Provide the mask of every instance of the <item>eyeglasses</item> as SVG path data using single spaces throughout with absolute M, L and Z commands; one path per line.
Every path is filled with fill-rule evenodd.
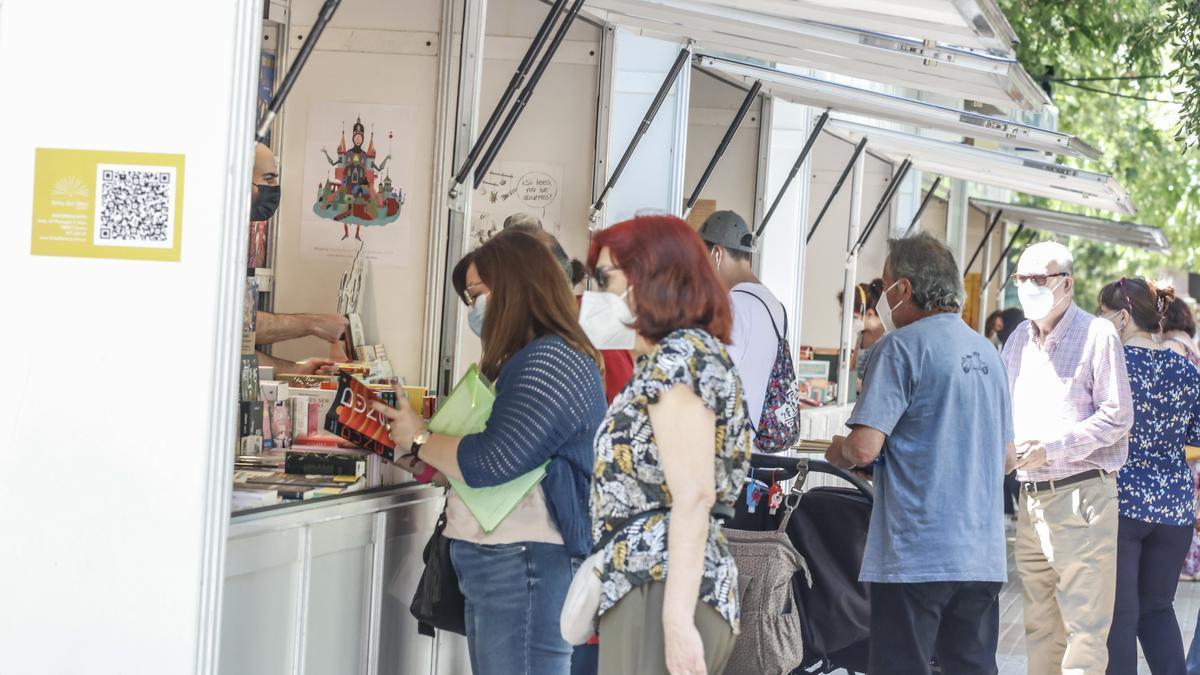
M 1044 287 L 1049 279 L 1056 277 L 1067 277 L 1071 274 L 1065 273 L 1041 274 L 1015 274 L 1011 275 L 1012 281 L 1016 284 L 1020 284 L 1031 281 L 1037 286 Z
M 484 285 L 482 281 L 468 285 L 464 288 L 463 299 L 464 303 L 468 306 L 473 306 L 476 300 L 479 296 L 485 294 L 482 292 L 476 293 L 472 293 L 472 289 L 479 287 Z
M 615 266 L 599 266 L 592 270 L 591 276 L 597 287 L 601 291 L 607 291 L 610 280 L 608 275 L 614 271 L 618 271 L 622 268 Z

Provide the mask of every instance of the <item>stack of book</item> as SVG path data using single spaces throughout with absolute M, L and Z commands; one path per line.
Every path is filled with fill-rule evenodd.
M 239 457 L 235 464 L 232 505 L 234 511 L 272 505 L 284 501 L 307 500 L 340 495 L 364 489 L 370 484 L 368 476 L 369 456 L 359 451 L 321 449 L 317 450 L 287 450 L 282 453 L 267 452 L 259 456 Z
M 259 365 L 255 349 L 256 322 L 258 301 L 258 286 L 256 278 L 250 276 L 246 281 L 244 306 L 240 372 L 239 405 L 238 453 L 242 455 L 254 455 L 260 453 L 263 447 L 264 421 L 264 407 L 260 399 Z

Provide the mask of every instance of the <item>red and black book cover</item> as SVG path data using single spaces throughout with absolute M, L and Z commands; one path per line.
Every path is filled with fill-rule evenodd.
M 338 389 L 334 405 L 326 416 L 325 425 L 326 430 L 390 461 L 394 459 L 395 445 L 387 433 L 386 420 L 374 410 L 372 403 L 377 400 L 395 406 L 394 392 L 392 402 L 388 403 L 386 394 L 391 392 L 376 392 L 349 373 L 340 372 L 338 376 Z

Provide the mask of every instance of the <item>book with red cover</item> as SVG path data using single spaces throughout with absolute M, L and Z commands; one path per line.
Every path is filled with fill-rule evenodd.
M 373 409 L 373 402 L 380 401 L 395 407 L 395 392 L 375 391 L 349 373 L 340 372 L 338 376 L 338 389 L 334 405 L 326 416 L 325 425 L 326 430 L 390 461 L 394 460 L 395 445 L 387 433 L 386 420 Z

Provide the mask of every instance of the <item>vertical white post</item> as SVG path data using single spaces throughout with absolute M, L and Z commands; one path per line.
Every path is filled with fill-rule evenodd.
M 993 233 L 988 236 L 985 246 L 984 256 L 981 273 L 981 289 L 980 310 L 978 320 L 978 329 L 981 334 L 986 332 L 986 318 L 990 313 L 990 284 L 987 283 L 987 275 L 991 272 L 993 253 L 993 244 L 995 237 Z
M 806 240 L 813 155 L 809 154 L 773 216 L 757 246 L 755 261 L 760 278 L 787 309 L 789 321 L 789 342 L 794 347 L 799 347 L 804 309 L 804 281 L 806 269 Z M 811 108 L 768 97 L 764 99 L 761 121 L 761 130 L 763 190 L 757 204 L 756 226 L 783 184 L 810 134 L 816 116 Z
M 434 180 L 435 214 L 434 230 L 431 234 L 429 255 L 427 317 L 440 319 L 440 330 L 426 338 L 424 368 L 427 382 L 432 382 L 442 396 L 449 393 L 458 360 L 460 315 L 461 305 L 447 279 L 449 266 L 466 251 L 473 190 L 463 187 L 453 202 L 446 198 L 451 182 L 448 178 L 466 159 L 477 132 L 480 87 L 482 80 L 484 39 L 487 7 L 487 0 L 464 0 L 460 44 L 456 100 L 443 99 L 439 108 L 441 143 L 452 143 L 449 166 L 454 168 L 436 175 Z M 446 54 L 442 56 L 440 77 L 449 78 L 453 72 L 450 53 L 453 42 L 455 13 L 451 9 L 456 3 L 447 2 L 442 29 Z M 437 361 L 429 361 L 436 345 Z M 450 91 L 448 84 L 439 89 Z M 445 289 L 440 297 L 436 289 Z M 448 149 L 442 145 L 443 157 Z
M 843 304 L 842 311 L 838 373 L 837 401 L 840 406 L 848 405 L 851 388 L 857 385 L 851 381 L 850 361 L 852 342 L 852 328 L 854 287 L 856 282 L 858 255 L 854 248 L 860 234 L 861 226 L 864 175 L 866 154 L 864 151 L 856 161 L 852 175 L 850 211 L 848 229 L 847 257 L 844 274 L 843 296 L 846 300 Z
M 968 196 L 968 182 L 961 179 L 952 179 L 950 186 L 950 195 L 947 214 L 947 232 L 946 243 L 952 251 L 959 266 L 960 274 L 967 261 L 967 251 L 968 211 L 969 207 Z

